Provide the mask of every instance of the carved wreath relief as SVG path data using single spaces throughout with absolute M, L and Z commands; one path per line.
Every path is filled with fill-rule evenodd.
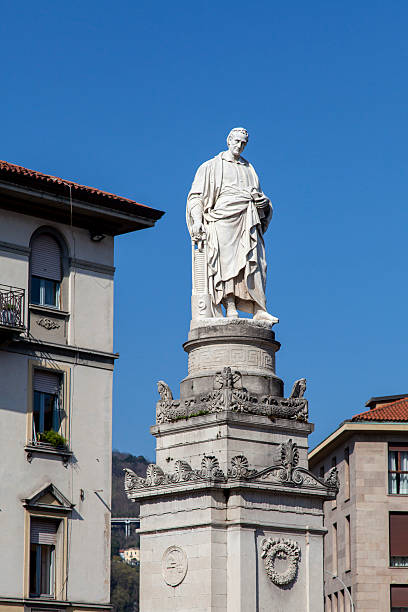
M 290 585 L 296 579 L 299 565 L 301 552 L 298 543 L 292 540 L 286 539 L 268 538 L 264 538 L 261 543 L 261 557 L 264 559 L 265 569 L 268 576 L 275 585 L 280 586 Z M 276 566 L 277 559 L 286 563 L 286 569 L 283 571 L 278 571 Z
M 170 586 L 174 587 L 180 584 L 184 579 L 188 570 L 187 556 L 184 550 L 178 546 L 172 546 L 167 548 L 163 555 L 162 562 L 162 575 L 165 582 Z

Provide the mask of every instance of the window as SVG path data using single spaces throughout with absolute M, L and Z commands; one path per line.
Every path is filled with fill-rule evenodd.
M 333 576 L 337 576 L 338 568 L 338 554 L 337 529 L 337 525 L 335 522 L 332 527 L 332 572 Z
M 349 515 L 345 517 L 345 570 L 347 571 L 351 569 L 351 536 L 350 519 L 350 515 Z
M 344 467 L 345 465 L 344 474 L 344 499 L 347 500 L 350 498 L 350 473 L 349 454 L 349 449 L 347 446 L 344 450 Z
M 351 592 L 351 587 L 347 587 L 347 589 L 345 592 L 344 602 L 345 604 L 345 612 L 352 612 L 351 601 L 352 597 Z
M 389 445 L 389 493 L 394 494 L 408 494 L 408 446 Z
M 29 573 L 30 595 L 32 597 L 46 596 L 51 597 L 55 597 L 55 560 L 57 536 L 59 521 L 48 519 L 43 519 L 31 518 L 30 537 L 30 562 Z
M 39 434 L 48 431 L 60 432 L 62 418 L 63 416 L 61 403 L 61 375 L 45 370 L 36 369 L 34 372 L 34 389 L 33 412 L 33 440 L 37 443 Z
M 333 468 L 337 467 L 337 460 L 336 456 L 333 456 L 332 459 L 331 463 Z M 337 498 L 334 498 L 332 501 L 332 509 L 336 508 L 337 506 Z
M 391 585 L 391 612 L 408 612 L 408 586 L 403 586 Z
M 390 513 L 389 518 L 389 523 L 390 559 L 390 565 L 393 567 L 408 567 L 408 513 Z
M 32 243 L 31 262 L 31 292 L 30 299 L 31 303 L 39 305 L 60 308 L 60 286 L 62 279 L 62 268 L 61 249 L 56 239 L 48 233 L 42 233 L 35 237 Z

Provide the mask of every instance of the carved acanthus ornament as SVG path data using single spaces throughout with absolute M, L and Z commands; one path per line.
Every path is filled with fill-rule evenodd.
M 150 464 L 147 468 L 145 479 L 139 476 L 129 469 L 125 468 L 125 492 L 128 494 L 136 490 L 161 485 L 175 484 L 190 481 L 226 481 L 225 476 L 219 466 L 218 459 L 213 456 L 204 456 L 201 463 L 201 469 L 197 470 L 193 470 L 187 462 L 180 460 L 176 461 L 174 467 L 174 472 L 170 473 L 164 473 L 162 469 L 156 464 Z
M 265 569 L 268 576 L 275 585 L 280 586 L 290 585 L 296 579 L 300 560 L 301 551 L 297 542 L 289 539 L 264 538 L 261 543 L 261 557 L 264 559 Z M 287 569 L 283 572 L 277 572 L 275 564 L 276 559 L 282 560 L 287 562 Z
M 325 484 L 328 488 L 336 490 L 336 493 L 339 489 L 340 483 L 337 469 L 336 467 L 332 467 L 329 471 L 327 476 L 325 480 Z
M 253 414 L 275 418 L 283 418 L 306 422 L 308 418 L 308 402 L 303 396 L 306 385 L 305 378 L 295 382 L 290 399 L 273 396 L 265 396 L 259 397 L 249 394 L 247 390 L 242 387 L 242 377 L 239 371 L 232 372 L 231 367 L 226 367 L 214 377 L 214 390 L 204 395 L 183 400 L 174 400 L 170 389 L 166 383 L 159 381 L 158 386 L 161 399 L 157 404 L 156 417 L 157 424 L 160 424 L 223 411 L 229 411 Z
M 192 482 L 200 482 L 227 483 L 240 480 L 244 481 L 273 484 L 281 486 L 298 487 L 304 487 L 325 493 L 338 493 L 338 476 L 331 470 L 330 477 L 325 481 L 315 476 L 305 468 L 298 467 L 299 453 L 296 443 L 289 441 L 280 445 L 279 450 L 279 459 L 276 464 L 262 470 L 250 469 L 248 459 L 243 455 L 234 456 L 225 473 L 220 467 L 218 459 L 213 455 L 203 456 L 200 469 L 193 469 L 186 461 L 180 460 L 175 461 L 173 473 L 165 473 L 157 464 L 149 464 L 145 479 L 139 476 L 129 469 L 125 469 L 125 491 L 129 498 L 137 497 L 137 492 L 144 489 L 166 485 L 174 485 Z

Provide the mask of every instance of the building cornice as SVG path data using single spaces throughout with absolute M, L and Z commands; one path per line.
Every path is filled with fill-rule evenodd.
M 408 423 L 390 422 L 353 422 L 345 421 L 331 434 L 327 437 L 308 454 L 309 463 L 309 467 L 312 468 L 325 456 L 341 443 L 355 433 L 360 432 L 366 433 L 373 432 L 408 432 Z
M 95 201 L 79 200 L 73 192 L 71 200 L 68 183 L 65 187 L 66 194 L 55 193 L 25 185 L 21 185 L 2 179 L 0 183 L 0 208 L 48 220 L 54 221 L 87 229 L 92 232 L 105 234 L 114 236 L 154 226 L 156 221 L 161 218 L 164 212 L 130 201 L 105 200 L 104 198 L 91 198 Z
M 95 350 L 93 349 L 69 345 L 64 345 L 21 337 L 11 344 L 7 346 L 5 350 L 16 353 L 28 355 L 39 358 L 52 359 L 60 361 L 93 367 L 113 370 L 114 361 L 119 358 L 119 354 Z
M 41 609 L 49 608 L 50 610 L 57 609 L 64 609 L 68 607 L 81 608 L 92 610 L 106 610 L 110 612 L 113 607 L 109 604 L 104 604 L 89 602 L 77 602 L 70 600 L 62 600 L 38 598 L 26 598 L 14 597 L 0 596 L 0 603 L 17 604 L 24 604 L 30 608 Z
M 14 243 L 10 243 L 2 241 L 0 241 L 0 251 L 5 252 L 7 252 L 27 257 L 30 255 L 30 249 Z
M 115 272 L 115 267 L 102 264 L 97 262 L 93 262 L 85 260 L 73 258 L 70 258 L 70 264 L 72 268 L 73 268 L 95 272 L 113 277 Z

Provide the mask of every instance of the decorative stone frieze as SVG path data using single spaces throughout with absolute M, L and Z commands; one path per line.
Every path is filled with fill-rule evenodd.
M 297 576 L 300 560 L 301 551 L 297 542 L 289 539 L 266 538 L 261 541 L 261 557 L 264 559 L 265 569 L 268 576 L 273 583 L 278 586 L 284 586 L 292 584 Z M 287 567 L 285 571 L 281 572 L 277 571 L 275 563 L 277 559 L 282 560 L 287 562 Z
M 240 368 L 251 367 L 270 373 L 275 373 L 275 356 L 274 351 L 250 346 L 242 346 L 235 348 L 227 343 L 223 345 L 200 347 L 190 351 L 188 365 L 188 375 L 211 370 L 215 367 L 219 367 L 226 363 L 234 363 L 235 366 Z
M 337 491 L 338 492 L 340 484 L 337 468 L 336 467 L 332 467 L 329 471 L 327 476 L 324 482 L 325 482 L 326 486 Z
M 165 473 L 157 464 L 149 464 L 145 479 L 139 476 L 129 469 L 125 469 L 125 492 L 130 499 L 137 497 L 137 492 L 143 489 L 166 485 L 173 485 L 194 482 L 201 482 L 226 483 L 240 480 L 294 487 L 294 486 L 303 487 L 326 493 L 329 491 L 333 493 L 338 491 L 338 478 L 332 468 L 330 476 L 325 482 L 304 468 L 298 467 L 299 455 L 297 445 L 290 440 L 280 445 L 279 450 L 280 459 L 278 463 L 261 470 L 250 469 L 248 459 L 243 455 L 238 455 L 232 458 L 225 474 L 220 467 L 218 459 L 212 455 L 204 456 L 201 463 L 201 469 L 194 469 L 185 461 L 181 460 L 175 461 L 173 473 Z
M 146 473 L 146 478 L 142 478 L 129 469 L 125 468 L 125 491 L 128 495 L 133 491 L 144 488 L 152 487 L 159 485 L 174 484 L 191 481 L 226 481 L 225 475 L 220 468 L 218 460 L 213 456 L 204 456 L 201 463 L 201 469 L 194 471 L 186 461 L 179 460 L 175 462 L 173 473 L 164 473 L 162 469 L 156 464 L 149 464 Z
M 160 424 L 223 411 L 241 412 L 274 418 L 283 418 L 306 422 L 308 418 L 308 402 L 303 396 L 306 383 L 304 378 L 296 382 L 290 398 L 285 398 L 273 396 L 266 396 L 258 397 L 254 394 L 250 394 L 242 386 L 242 378 L 241 373 L 237 371 L 233 372 L 230 367 L 226 367 L 221 371 L 215 374 L 213 384 L 214 390 L 208 393 L 182 400 L 174 400 L 169 386 L 163 381 L 158 381 L 158 390 L 161 398 L 156 407 L 156 423 Z M 292 394 L 299 393 L 298 397 Z M 299 390 L 295 389 L 298 384 Z
M 249 470 L 249 463 L 247 458 L 243 455 L 239 455 L 231 458 L 231 465 L 228 469 L 227 474 L 228 479 L 232 480 L 237 479 L 244 479 L 256 476 L 257 470 Z
M 60 328 L 60 324 L 56 322 L 49 318 L 41 318 L 36 321 L 37 325 L 42 327 L 48 330 L 51 330 Z

